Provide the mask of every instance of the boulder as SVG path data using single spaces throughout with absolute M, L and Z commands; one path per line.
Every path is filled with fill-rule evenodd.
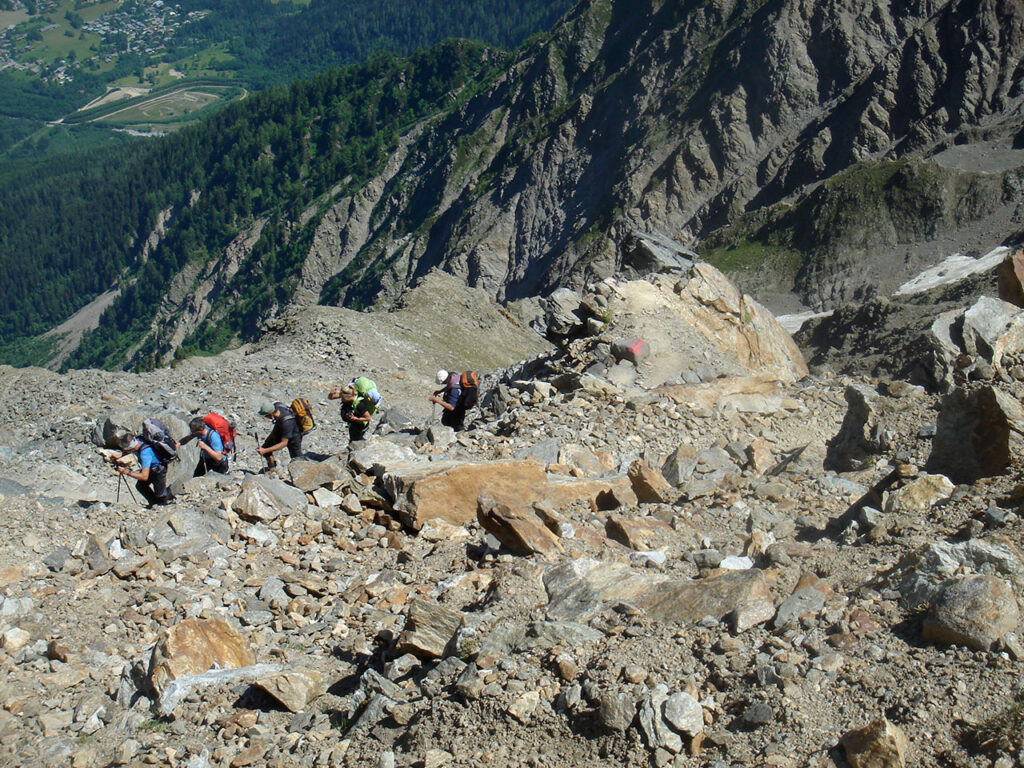
M 683 485 L 690 479 L 697 464 L 698 458 L 697 451 L 691 446 L 684 443 L 669 455 L 662 468 L 662 474 L 668 483 L 677 488 Z
M 608 538 L 618 542 L 634 550 L 643 551 L 665 548 L 679 542 L 675 531 L 666 523 L 656 518 L 650 517 L 632 517 L 619 514 L 610 514 L 606 523 L 605 531 Z
M 997 270 L 997 276 L 998 296 L 1001 301 L 1024 308 L 1024 250 L 1018 249 L 1007 255 Z
M 485 498 L 480 498 L 477 517 L 482 527 L 490 533 L 507 549 L 518 554 L 538 554 L 547 559 L 552 559 L 563 551 L 562 545 L 557 538 L 531 509 L 520 506 L 515 506 Z
M 408 653 L 422 659 L 437 659 L 443 657 L 447 646 L 461 626 L 462 616 L 460 612 L 424 599 L 417 599 L 410 602 L 407 614 L 405 627 L 398 639 L 395 651 L 398 656 Z
M 716 573 L 701 580 L 687 580 L 640 573 L 623 564 L 579 559 L 550 568 L 544 575 L 544 585 L 548 595 L 547 617 L 552 620 L 585 621 L 605 608 L 621 602 L 636 607 L 653 620 L 697 622 L 708 616 L 721 620 L 740 606 L 760 600 L 771 600 L 771 593 L 763 573 L 757 569 Z
M 256 659 L 248 643 L 237 631 L 221 619 L 186 620 L 167 630 L 154 648 L 150 663 L 149 674 L 150 682 L 159 694 L 170 681 L 181 678 L 206 672 L 214 668 L 223 669 L 235 669 L 253 665 Z
M 349 457 L 350 464 L 359 472 L 373 475 L 379 478 L 391 468 L 397 465 L 403 465 L 414 464 L 422 459 L 412 448 L 397 444 L 379 437 L 372 437 L 359 448 L 351 453 Z
M 641 362 L 647 358 L 650 353 L 650 346 L 644 339 L 638 338 L 619 339 L 611 344 L 611 354 L 618 361 L 627 361 L 635 366 L 639 366 Z
M 231 539 L 232 533 L 230 524 L 213 512 L 204 512 L 186 505 L 177 505 L 170 511 L 161 515 L 145 533 L 145 540 L 154 546 L 162 559 L 168 562 L 176 559 L 206 552 L 216 547 L 221 547 Z
M 450 464 L 413 465 L 385 474 L 383 478 L 384 487 L 393 501 L 395 509 L 404 524 L 417 531 L 427 520 L 438 519 L 457 525 L 462 525 L 476 518 L 479 496 L 486 490 L 488 497 L 498 501 L 506 501 L 511 504 L 528 503 L 539 499 L 546 484 L 546 478 L 543 466 L 535 460 Z
M 847 404 L 847 411 L 838 433 L 827 445 L 826 468 L 842 472 L 860 470 L 874 457 L 888 450 L 891 441 L 884 414 L 885 400 L 874 388 L 858 382 L 847 386 L 844 394 Z
M 600 477 L 614 471 L 614 464 L 607 454 L 599 455 L 582 446 L 574 444 L 568 444 L 559 449 L 557 463 L 577 472 L 582 477 Z
M 306 511 L 307 500 L 304 492 L 280 480 L 261 476 L 250 476 L 243 484 L 239 495 L 232 504 L 232 508 L 241 518 L 255 522 L 271 522 L 284 515 L 286 516 Z
M 943 398 L 932 444 L 932 451 L 926 466 L 928 471 L 945 475 L 957 483 L 971 483 L 978 479 L 1003 473 L 1009 465 L 1014 455 L 1019 455 L 1024 447 L 1024 407 L 1008 394 L 989 385 L 972 390 L 958 389 Z
M 294 669 L 281 671 L 261 677 L 254 684 L 266 692 L 290 711 L 294 713 L 306 711 L 307 706 L 325 691 L 322 675 L 314 670 L 304 669 Z
M 866 726 L 849 731 L 843 736 L 841 741 L 851 768 L 904 768 L 908 743 L 908 739 L 902 730 L 884 718 L 879 718 Z
M 350 475 L 341 461 L 335 457 L 331 457 L 323 461 L 314 461 L 306 459 L 299 459 L 289 462 L 288 471 L 292 485 L 305 492 L 311 492 L 329 484 L 339 487 L 350 481 Z
M 983 296 L 964 313 L 962 329 L 963 351 L 973 358 L 986 361 L 996 368 L 1001 367 L 1003 356 L 1009 354 L 1015 356 L 1024 348 L 1024 312 L 1018 306 L 989 296 Z
M 953 644 L 966 646 L 978 650 L 988 650 L 1007 633 L 1016 630 L 1019 619 L 1019 611 L 1013 588 L 1003 579 L 987 575 L 974 575 L 952 579 L 943 586 L 938 596 L 931 606 L 922 626 L 922 639 L 938 644 Z
M 937 541 L 905 556 L 886 580 L 901 593 L 903 605 L 910 610 L 917 610 L 920 606 L 930 604 L 938 600 L 946 582 L 958 576 L 983 572 L 1003 577 L 1018 585 L 1024 584 L 1024 562 L 1013 544 L 972 539 L 962 542 Z
M 675 500 L 677 494 L 661 472 L 652 468 L 641 459 L 635 459 L 630 466 L 627 474 L 630 480 L 632 488 L 640 503 L 670 503 Z
M 566 337 L 573 333 L 583 322 L 579 311 L 582 300 L 579 294 L 567 288 L 559 288 L 547 297 L 541 300 L 541 305 L 545 315 L 543 332 L 554 337 Z
M 532 459 L 472 463 L 434 462 L 401 466 L 383 476 L 383 484 L 402 523 L 418 531 L 426 521 L 439 519 L 454 525 L 462 525 L 475 519 L 481 493 L 497 502 L 503 502 L 514 508 L 544 499 L 555 509 L 564 509 L 580 499 L 599 509 L 613 509 L 621 503 L 615 498 L 630 487 L 626 477 L 595 479 L 547 475 L 542 464 Z
M 931 509 L 934 505 L 943 500 L 949 498 L 955 487 L 951 481 L 945 476 L 936 474 L 922 474 L 886 496 L 884 507 L 886 512 L 922 512 Z

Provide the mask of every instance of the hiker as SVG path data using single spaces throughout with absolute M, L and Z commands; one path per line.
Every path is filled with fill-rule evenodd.
M 363 440 L 368 429 L 376 406 L 370 397 L 361 397 L 354 384 L 350 384 L 340 389 L 332 389 L 328 395 L 329 399 L 342 399 L 341 418 L 348 424 L 350 443 Z
M 271 473 L 276 471 L 277 463 L 273 453 L 287 446 L 290 457 L 294 459 L 302 457 L 302 440 L 303 434 L 291 409 L 282 403 L 265 402 L 260 407 L 259 414 L 274 420 L 274 426 L 271 432 L 257 452 L 265 457 L 267 462 L 266 472 Z
M 441 425 L 452 427 L 454 431 L 459 432 L 464 429 L 464 421 L 467 409 L 463 403 L 461 381 L 459 373 L 451 373 L 442 369 L 436 373 L 436 383 L 442 387 L 434 392 L 428 401 L 442 406 Z
M 218 432 L 207 424 L 203 417 L 195 417 L 189 422 L 190 434 L 181 440 L 179 445 L 183 445 L 195 439 L 200 450 L 200 455 L 192 477 L 204 476 L 208 471 L 212 471 L 224 474 L 228 472 L 228 454 L 221 436 Z
M 125 435 L 120 439 L 121 456 L 131 453 L 137 453 L 141 470 L 136 472 L 122 466 L 116 467 L 119 474 L 128 476 L 137 480 L 136 487 L 147 500 L 149 506 L 170 504 L 175 498 L 166 485 L 167 465 L 160 460 L 152 446 L 144 442 L 139 436 Z

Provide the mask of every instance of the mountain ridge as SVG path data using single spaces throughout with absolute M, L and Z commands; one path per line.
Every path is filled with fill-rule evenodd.
M 551 32 L 528 43 L 509 62 L 484 53 L 479 60 L 498 74 L 469 76 L 440 109 L 417 113 L 411 124 L 386 128 L 387 157 L 371 156 L 361 167 L 366 175 L 335 177 L 331 191 L 310 195 L 309 177 L 326 173 L 315 151 L 285 158 L 269 143 L 255 160 L 276 166 L 267 192 L 234 211 L 223 243 L 192 242 L 171 223 L 166 249 L 195 248 L 199 261 L 219 262 L 243 231 L 262 227 L 243 268 L 215 295 L 207 278 L 181 275 L 181 254 L 158 255 L 165 285 L 176 279 L 183 297 L 137 319 L 124 342 L 103 341 L 125 333 L 112 310 L 73 360 L 74 364 L 144 366 L 258 337 L 265 324 L 292 302 L 368 307 L 393 303 L 406 287 L 438 267 L 507 301 L 611 275 L 622 264 L 624 243 L 636 232 L 654 233 L 700 250 L 706 241 L 713 264 L 731 260 L 742 287 L 777 298 L 779 307 L 822 307 L 883 291 L 873 272 L 893 283 L 956 250 L 988 249 L 1021 231 L 1022 213 L 1014 197 L 1024 159 L 1017 145 L 1021 107 L 1022 8 L 999 0 L 927 2 L 897 9 L 880 2 L 777 0 L 632 4 L 614 0 L 580 2 Z M 1006 152 L 1006 168 L 965 193 L 967 170 L 929 188 L 933 205 L 917 205 L 913 173 L 899 175 L 890 195 L 891 237 L 866 240 L 875 219 L 874 201 L 827 182 L 857 166 L 884 175 L 894 162 L 933 173 L 936 153 L 984 142 Z M 823 218 L 809 227 L 728 233 L 744 216 L 763 215 L 775 206 Z M 261 131 L 288 135 L 289 116 L 270 110 Z M 249 292 L 240 281 L 273 274 L 275 286 Z M 396 66 L 386 92 L 399 93 L 408 71 Z M 979 205 L 987 189 L 1002 187 L 999 205 Z M 298 87 L 280 102 L 299 104 L 312 92 Z M 311 126 L 328 119 L 325 108 L 313 105 Z M 196 296 L 220 296 L 197 311 Z M 118 308 L 131 311 L 131 301 L 123 296 Z M 175 210 L 186 211 L 182 189 Z M 294 136 L 281 146 L 303 146 Z

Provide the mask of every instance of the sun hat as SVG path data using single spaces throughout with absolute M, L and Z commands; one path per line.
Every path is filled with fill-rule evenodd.
M 442 369 L 437 372 L 436 377 L 436 381 L 438 385 L 445 384 L 448 380 L 449 376 L 449 372 Z

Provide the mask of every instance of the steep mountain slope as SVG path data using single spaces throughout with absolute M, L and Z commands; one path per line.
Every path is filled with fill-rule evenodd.
M 1018 133 L 1020 129 L 1024 10 L 1018 3 L 984 0 L 913 3 L 783 0 L 646 2 L 584 0 L 547 36 L 522 49 L 501 75 L 452 92 L 463 96 L 406 126 L 388 142 L 390 157 L 364 166 L 367 175 L 341 175 L 330 192 L 312 192 L 308 180 L 325 178 L 316 151 L 293 163 L 267 147 L 278 175 L 225 225 L 231 237 L 192 245 L 199 254 L 187 268 L 177 250 L 189 243 L 172 216 L 167 241 L 150 258 L 167 266 L 159 310 L 123 323 L 140 305 L 125 296 L 87 341 L 73 364 L 137 365 L 169 360 L 178 351 L 210 350 L 259 334 L 265 322 L 291 302 L 341 304 L 358 308 L 391 301 L 405 286 L 438 266 L 501 299 L 516 299 L 612 272 L 620 264 L 622 244 L 635 232 L 653 232 L 699 248 L 709 235 L 715 263 L 753 275 L 746 285 L 781 306 L 800 303 L 818 306 L 871 293 L 878 279 L 893 281 L 952 250 L 990 246 L 1020 230 Z M 271 111 L 252 129 L 304 136 L 311 124 Z M 275 289 L 255 295 L 245 285 L 268 274 L 275 274 Z M 229 167 L 262 162 L 262 156 L 234 158 Z M 330 111 L 313 106 L 314 119 L 330 119 Z M 994 165 L 980 162 L 990 150 L 1001 157 Z M 242 305 L 246 320 L 231 324 Z M 246 268 L 233 272 L 239 252 Z

